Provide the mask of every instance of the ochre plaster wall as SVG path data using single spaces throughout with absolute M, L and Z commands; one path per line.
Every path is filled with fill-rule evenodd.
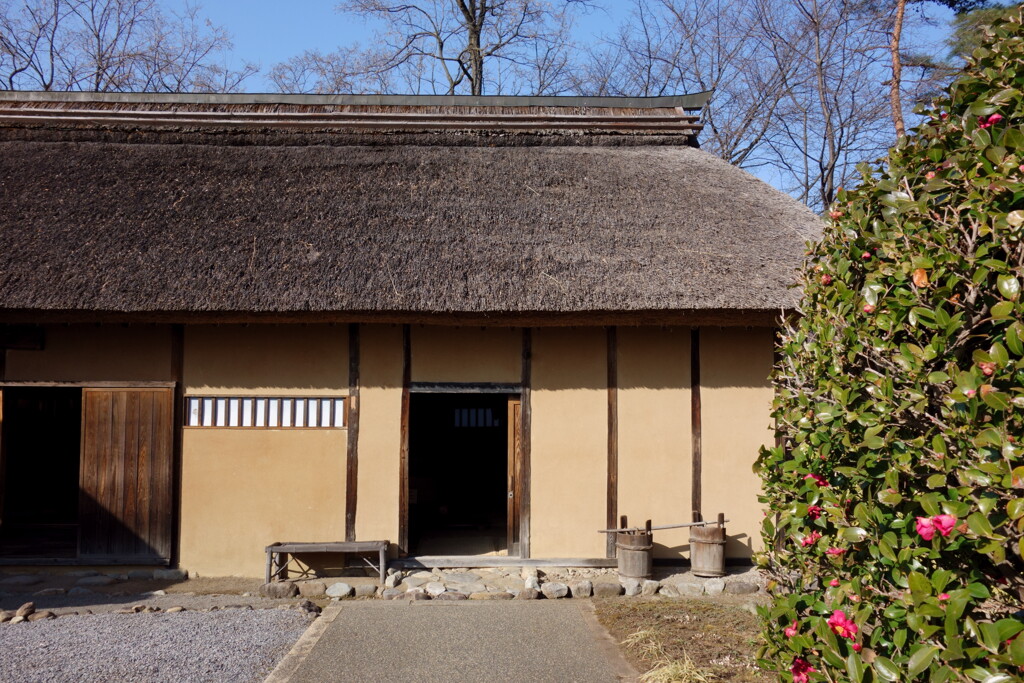
M 54 325 L 45 327 L 45 349 L 41 351 L 25 351 L 11 350 L 7 352 L 5 379 L 9 381 L 50 381 L 59 382 L 116 381 L 171 381 L 171 328 L 167 326 L 135 325 Z
M 619 515 L 628 515 L 630 524 L 641 524 L 649 518 L 656 525 L 691 522 L 691 480 L 692 468 L 691 427 L 690 328 L 618 328 L 618 433 L 619 437 L 618 498 Z M 680 559 L 689 557 L 689 534 L 686 529 L 655 531 L 655 557 Z
M 184 373 L 187 392 L 193 395 L 269 396 L 280 395 L 310 396 L 348 394 L 348 325 L 249 325 L 209 325 L 187 326 L 185 332 Z
M 203 575 L 263 576 L 265 546 L 276 541 L 329 541 L 345 539 L 345 510 L 347 431 L 342 429 L 274 429 L 185 428 L 183 442 L 180 566 Z M 348 395 L 348 328 L 344 325 L 226 325 L 186 327 L 184 357 L 185 392 L 190 395 L 266 396 Z
M 411 331 L 412 365 L 412 382 L 460 382 L 519 383 L 521 379 L 522 353 L 522 330 L 517 328 L 498 328 L 414 326 Z
M 398 542 L 399 510 L 399 472 L 401 440 L 401 408 L 403 353 L 402 326 L 365 325 L 361 327 L 360 350 L 360 415 L 358 453 L 358 498 L 356 517 L 356 539 L 361 540 L 390 540 L 393 544 Z
M 264 576 L 265 546 L 278 541 L 322 541 L 345 540 L 345 513 L 346 430 L 302 430 L 188 429 L 184 430 L 180 546 L 180 566 L 204 576 Z
M 773 442 L 770 414 L 773 391 L 769 379 L 773 361 L 772 351 L 773 333 L 770 328 L 701 328 L 702 459 L 702 497 L 704 518 L 710 518 L 723 511 L 729 520 L 726 553 L 729 558 L 748 558 L 761 547 L 760 526 L 763 516 L 757 497 L 760 491 L 760 479 L 752 470 L 760 446 Z
M 605 536 L 596 532 L 606 523 L 607 479 L 607 350 L 605 332 L 602 328 L 541 328 L 533 331 L 532 391 L 531 488 L 531 557 L 602 557 L 606 554 Z

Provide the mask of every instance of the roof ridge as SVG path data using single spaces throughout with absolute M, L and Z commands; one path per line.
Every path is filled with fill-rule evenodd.
M 711 98 L 712 91 L 666 96 L 634 97 L 604 96 L 517 96 L 489 95 L 485 96 L 445 95 L 292 94 L 278 93 L 135 93 L 27 91 L 0 91 L 0 101 L 150 103 L 195 104 L 260 104 L 390 106 L 425 106 L 478 107 L 483 106 L 633 108 L 678 108 L 688 111 L 700 111 Z

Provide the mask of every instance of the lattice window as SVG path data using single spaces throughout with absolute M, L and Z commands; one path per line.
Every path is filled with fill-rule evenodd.
M 492 409 L 488 408 L 453 408 L 454 418 L 454 427 L 459 428 L 500 427 L 500 419 L 495 416 Z
M 309 429 L 340 429 L 346 427 L 346 397 L 199 397 L 191 396 L 186 398 L 186 413 L 185 426 L 201 428 Z

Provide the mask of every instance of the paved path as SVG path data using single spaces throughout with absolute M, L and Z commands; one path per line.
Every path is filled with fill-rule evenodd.
M 308 683 L 334 681 L 392 681 L 419 682 L 479 681 L 572 682 L 602 683 L 628 680 L 634 674 L 618 653 L 614 643 L 597 624 L 588 601 L 554 600 L 513 602 L 446 602 L 374 601 L 337 603 L 329 607 L 268 680 L 277 683 Z

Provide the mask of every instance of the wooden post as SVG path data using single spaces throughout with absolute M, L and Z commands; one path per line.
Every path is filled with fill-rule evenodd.
M 171 469 L 172 482 L 171 539 L 170 561 L 172 566 L 178 566 L 180 558 L 180 531 L 182 503 L 183 442 L 185 413 L 184 358 L 185 329 L 182 324 L 171 325 L 171 372 L 174 383 L 172 417 L 173 430 L 171 449 L 172 464 Z
M 409 461 L 410 397 L 411 371 L 411 326 L 405 323 L 402 327 L 403 355 L 403 363 L 400 428 L 401 439 L 400 454 L 399 528 L 398 551 L 401 556 L 407 555 L 409 551 Z
M 691 508 L 696 516 L 694 521 L 700 521 L 700 513 L 702 506 L 702 448 L 701 425 L 701 384 L 700 361 L 700 330 L 697 326 L 691 329 L 691 420 L 692 440 L 691 444 L 692 458 L 692 470 L 691 483 L 692 491 Z
M 607 510 L 606 518 L 609 528 L 614 525 L 618 510 L 618 421 L 617 398 L 618 390 L 617 353 L 617 328 L 611 325 L 607 330 L 607 364 L 608 423 L 607 460 Z M 607 557 L 612 558 L 616 557 L 615 540 L 613 533 L 607 536 L 606 553 Z
M 531 404 L 532 358 L 532 329 L 523 327 L 522 340 L 521 398 L 521 453 L 519 479 L 521 484 L 520 519 L 520 558 L 527 558 L 531 556 L 530 541 L 531 485 L 531 425 L 532 419 Z
M 359 421 L 359 382 L 360 360 L 360 328 L 358 323 L 350 323 L 349 328 L 349 394 L 347 402 L 347 436 L 345 534 L 345 540 L 351 542 L 356 540 L 356 522 L 358 487 L 358 443 Z

